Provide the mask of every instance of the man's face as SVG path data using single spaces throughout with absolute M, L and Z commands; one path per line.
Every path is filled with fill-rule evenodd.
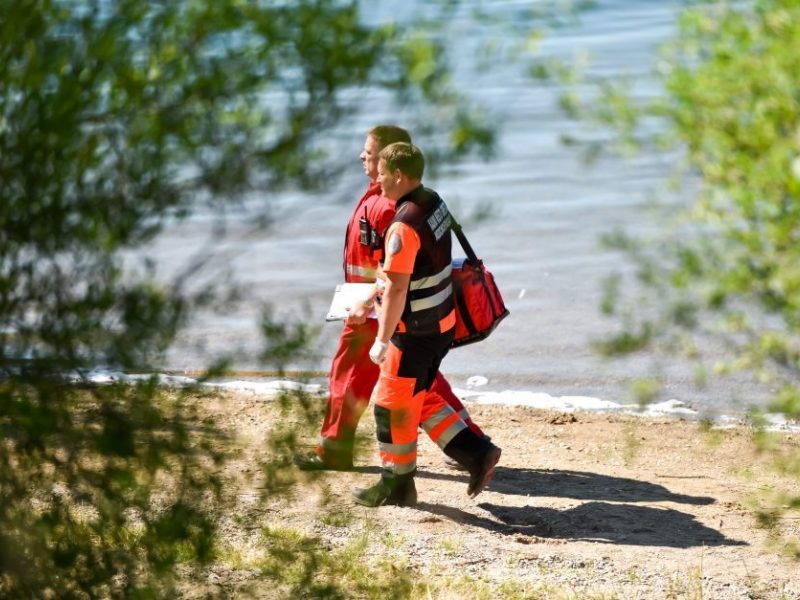
M 365 141 L 364 148 L 360 156 L 365 173 L 372 181 L 376 180 L 378 173 L 378 157 L 380 150 L 378 142 L 374 137 L 368 135 Z
M 396 173 L 390 172 L 384 159 L 380 159 L 378 162 L 376 172 L 377 170 L 376 180 L 381 186 L 383 195 L 391 200 L 398 200 L 399 198 L 396 192 L 398 187 Z

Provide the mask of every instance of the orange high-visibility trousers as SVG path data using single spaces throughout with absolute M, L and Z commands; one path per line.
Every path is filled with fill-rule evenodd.
M 429 393 L 442 359 L 447 352 L 452 335 L 418 336 L 395 334 L 390 342 L 385 359 L 380 366 L 380 376 L 373 393 L 378 443 L 382 466 L 382 476 L 386 479 L 395 479 L 413 475 L 416 468 L 418 428 L 421 422 L 427 423 L 426 429 L 436 443 L 443 447 L 460 431 L 467 428 L 466 424 L 444 400 L 440 394 Z
M 453 392 L 451 386 L 441 373 L 437 372 L 435 379 L 424 399 L 420 419 L 420 426 L 441 449 L 445 448 L 450 441 L 462 428 L 457 424 L 462 420 L 478 437 L 486 437 L 482 430 L 473 422 L 468 412 L 459 399 Z
M 369 400 L 380 374 L 380 367 L 371 362 L 368 353 L 377 332 L 377 319 L 368 319 L 363 325 L 345 325 L 331 367 L 329 379 L 329 396 L 317 451 L 322 456 L 352 456 L 356 428 Z M 441 373 L 437 372 L 429 393 L 439 397 L 424 404 L 419 424 L 442 449 L 457 432 L 449 430 L 442 424 L 444 419 L 452 419 L 450 412 L 442 409 L 441 404 L 448 406 L 479 436 L 484 435 L 481 429 L 472 421 L 468 412 Z

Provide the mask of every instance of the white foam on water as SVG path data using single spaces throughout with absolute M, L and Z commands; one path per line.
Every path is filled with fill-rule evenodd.
M 163 374 L 129 374 L 118 371 L 106 369 L 96 369 L 82 375 L 78 374 L 73 375 L 69 378 L 74 381 L 87 381 L 97 384 L 124 383 L 134 383 L 151 380 L 155 375 L 159 384 L 169 387 L 185 387 L 193 385 L 197 385 L 197 380 L 193 378 L 183 376 Z
M 282 391 L 301 391 L 313 394 L 319 394 L 322 390 L 322 386 L 318 384 L 306 384 L 291 380 L 244 380 L 200 382 L 194 378 L 183 376 L 163 374 L 155 374 L 159 384 L 169 387 L 187 387 L 196 385 L 233 391 L 250 392 L 255 395 L 271 398 L 277 397 Z M 124 383 L 134 383 L 151 379 L 154 374 L 129 374 L 112 370 L 98 369 L 87 373 L 82 377 L 78 375 L 71 376 L 71 380 L 82 380 L 97 384 Z
M 573 412 L 577 410 L 592 411 L 618 411 L 623 410 L 623 406 L 613 402 L 587 396 L 553 396 L 547 393 L 515 390 L 507 390 L 500 392 L 479 392 L 454 388 L 454 393 L 465 401 L 481 404 L 516 406 L 522 406 L 548 410 L 559 410 L 565 412 Z
M 68 378 L 73 381 L 85 380 L 97 384 L 105 384 L 118 382 L 123 380 L 124 374 L 120 372 L 116 372 L 103 370 L 94 370 L 82 376 L 76 373 Z
M 157 376 L 159 384 L 171 387 L 186 387 L 196 385 L 197 381 L 194 379 L 189 377 L 172 375 L 158 374 Z M 134 374 L 127 377 L 132 381 L 145 381 L 150 379 L 153 375 L 145 374 Z
M 488 380 L 485 376 L 475 375 L 466 380 L 471 389 L 453 388 L 454 393 L 467 404 L 518 406 L 562 412 L 573 412 L 620 413 L 648 417 L 666 417 L 696 419 L 701 417 L 699 412 L 678 399 L 672 399 L 643 406 L 619 403 L 590 396 L 554 396 L 547 393 L 522 390 L 480 391 L 471 388 L 487 385 Z M 322 385 L 304 383 L 286 379 L 273 380 L 241 380 L 210 382 L 203 382 L 201 386 L 226 390 L 250 393 L 268 400 L 276 398 L 283 391 L 302 391 L 310 394 L 321 395 L 328 391 Z M 98 384 L 105 384 L 126 382 L 134 383 L 150 379 L 153 374 L 126 374 L 118 371 L 98 369 L 80 376 L 75 374 L 70 379 L 88 381 Z M 777 431 L 800 432 L 800 424 L 788 420 L 783 414 L 765 412 L 762 416 L 769 430 Z M 170 387 L 186 387 L 199 384 L 198 380 L 189 377 L 163 374 L 156 374 L 159 384 Z M 716 427 L 731 428 L 749 424 L 748 418 L 729 415 L 720 415 L 713 420 Z
M 578 411 L 602 413 L 622 413 L 630 415 L 646 417 L 660 417 L 688 419 L 701 419 L 701 413 L 678 399 L 671 399 L 661 402 L 640 406 L 636 404 L 624 404 L 589 396 L 554 396 L 547 393 L 518 390 L 507 390 L 499 392 L 481 391 L 470 389 L 453 388 L 454 393 L 466 403 L 493 405 L 520 406 L 562 412 L 574 412 Z M 767 413 L 762 415 L 768 430 L 775 431 L 800 432 L 800 423 L 789 421 L 785 415 L 777 413 Z M 743 416 L 721 415 L 713 419 L 715 427 L 730 428 L 751 424 L 750 420 Z
M 228 382 L 207 382 L 203 384 L 206 386 L 235 391 L 248 391 L 255 395 L 273 397 L 277 396 L 281 391 L 301 391 L 313 394 L 318 394 L 322 392 L 322 386 L 318 384 L 305 384 L 291 380 L 259 381 L 237 380 Z
M 466 382 L 469 389 L 470 388 L 482 386 L 487 384 L 489 380 L 484 376 L 479 375 L 475 375 L 468 378 Z
M 800 423 L 792 422 L 787 421 L 785 415 L 777 413 L 764 413 L 762 416 L 767 424 L 766 429 L 773 431 L 777 430 L 779 431 L 800 432 Z
M 681 401 L 675 399 L 671 399 L 663 402 L 647 404 L 640 413 L 647 416 L 683 416 L 693 418 L 699 418 L 699 412 L 687 406 Z

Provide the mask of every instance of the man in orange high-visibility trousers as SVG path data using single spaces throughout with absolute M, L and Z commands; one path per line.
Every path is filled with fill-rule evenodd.
M 295 456 L 294 462 L 303 470 L 349 470 L 353 464 L 353 449 L 356 429 L 379 375 L 379 367 L 369 360 L 368 352 L 377 332 L 377 319 L 366 317 L 371 311 L 371 306 L 354 306 L 345 323 L 331 367 L 329 381 L 329 395 L 319 443 L 313 453 Z M 377 174 L 378 154 L 385 146 L 398 141 L 411 142 L 407 130 L 391 125 L 379 125 L 368 131 L 360 158 L 366 175 L 371 179 L 369 187 L 357 204 L 347 227 L 344 249 L 344 276 L 346 282 L 367 283 L 375 282 L 379 258 L 383 251 L 382 236 L 395 214 L 395 203 L 382 195 L 380 184 L 375 181 Z M 445 406 L 430 405 L 423 413 L 420 425 L 440 447 L 444 448 L 465 424 L 479 435 L 484 433 L 472 421 L 466 409 L 442 375 L 438 373 L 430 392 L 444 399 Z
M 386 282 L 382 293 L 377 335 L 369 353 L 371 360 L 380 366 L 380 376 L 373 393 L 378 443 L 382 466 L 380 482 L 371 487 L 352 491 L 356 503 L 373 507 L 385 504 L 412 505 L 417 501 L 414 477 L 416 468 L 418 428 L 425 405 L 445 403 L 428 393 L 454 336 L 455 318 L 451 273 L 451 218 L 446 205 L 435 192 L 422 186 L 421 179 L 424 169 L 424 158 L 418 147 L 400 142 L 389 145 L 380 152 L 377 179 L 386 197 L 396 202 L 396 214 L 385 236 L 383 271 Z M 444 451 L 470 471 L 468 494 L 473 498 L 489 484 L 502 451 L 485 438 L 465 427 L 445 446 Z

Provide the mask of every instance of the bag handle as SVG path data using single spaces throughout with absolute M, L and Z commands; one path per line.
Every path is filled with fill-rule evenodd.
M 469 261 L 476 265 L 480 263 L 480 261 L 466 237 L 461 226 L 451 212 L 451 228 L 455 234 L 462 248 L 466 254 Z
M 478 258 L 466 237 L 461 226 L 451 214 L 451 228 L 455 233 L 473 268 L 483 282 L 485 290 L 487 286 L 484 273 L 482 261 Z M 492 312 L 496 318 L 499 314 L 491 293 L 488 293 L 487 296 Z M 469 312 L 463 309 L 462 315 L 469 317 Z

